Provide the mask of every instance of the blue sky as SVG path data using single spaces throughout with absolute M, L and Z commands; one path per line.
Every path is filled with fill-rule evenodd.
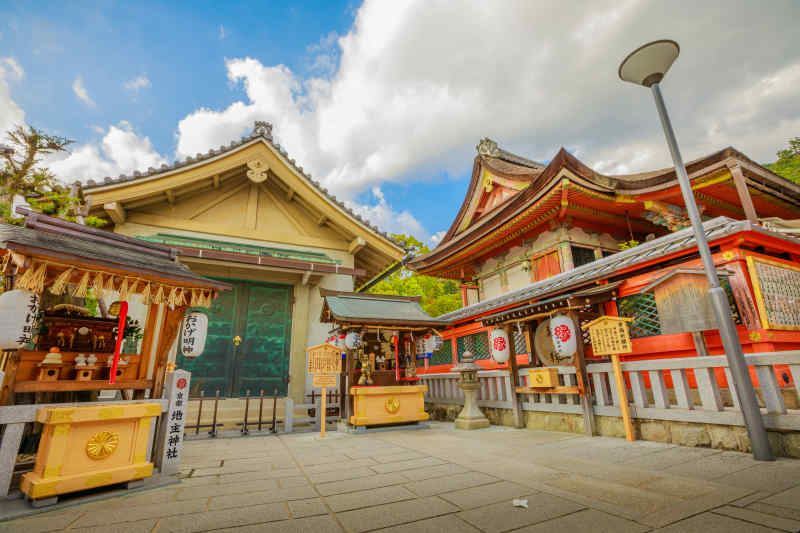
M 648 94 L 616 80 L 616 66 L 628 51 L 649 40 L 668 36 L 681 42 L 682 54 L 663 86 L 687 160 L 732 144 L 758 161 L 770 161 L 788 138 L 800 134 L 796 89 L 800 80 L 800 38 L 794 25 L 800 16 L 800 3 L 776 0 L 767 11 L 749 3 L 675 1 L 669 4 L 645 0 L 600 0 L 593 2 L 450 3 L 432 0 L 401 2 L 185 2 L 5 2 L 0 8 L 0 128 L 21 121 L 76 140 L 71 156 L 50 165 L 65 180 L 98 178 L 145 168 L 214 148 L 250 131 L 254 119 L 270 120 L 280 143 L 322 183 L 386 231 L 412 233 L 432 243 L 449 225 L 463 198 L 478 140 L 488 135 L 510 151 L 545 162 L 563 145 L 601 173 L 632 172 L 667 166 L 669 159 Z

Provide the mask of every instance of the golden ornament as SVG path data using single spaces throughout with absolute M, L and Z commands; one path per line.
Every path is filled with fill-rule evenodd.
M 399 410 L 400 406 L 400 401 L 394 397 L 390 397 L 385 402 L 385 408 L 387 412 L 391 414 L 395 414 Z
M 87 441 L 86 448 L 86 452 L 89 457 L 96 460 L 103 459 L 111 455 L 116 449 L 119 443 L 119 434 L 107 431 L 103 431 L 95 434 Z

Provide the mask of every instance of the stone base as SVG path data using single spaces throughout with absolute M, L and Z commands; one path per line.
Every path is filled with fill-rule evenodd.
M 487 418 L 483 417 L 481 418 L 457 418 L 454 423 L 456 429 L 469 430 L 488 428 L 490 426 L 490 422 Z

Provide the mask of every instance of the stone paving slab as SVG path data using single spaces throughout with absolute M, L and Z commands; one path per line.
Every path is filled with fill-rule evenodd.
M 347 531 L 357 533 L 420 520 L 437 516 L 453 513 L 459 510 L 456 506 L 435 497 L 393 503 L 364 509 L 355 510 L 336 514 L 340 521 Z
M 775 529 L 739 520 L 714 513 L 707 512 L 680 521 L 655 531 L 662 533 L 775 533 L 781 531 Z
M 512 506 L 511 501 L 502 502 L 459 513 L 459 517 L 472 524 L 487 533 L 501 532 L 508 531 L 579 511 L 583 506 L 552 495 L 541 493 L 527 495 L 529 509 Z
M 94 502 L 69 499 L 50 512 L 0 524 L 0 532 L 34 533 L 54 531 L 160 533 L 171 531 L 301 532 L 374 531 L 383 528 L 394 533 L 439 532 L 473 533 L 477 531 L 572 532 L 614 531 L 637 533 L 663 527 L 665 531 L 736 532 L 790 531 L 800 525 L 800 461 L 784 459 L 771 463 L 754 462 L 748 454 L 600 437 L 596 438 L 532 430 L 494 427 L 470 432 L 453 430 L 452 424 L 433 423 L 427 431 L 397 431 L 357 435 L 329 433 L 324 440 L 312 433 L 187 442 L 181 483 L 146 491 L 116 494 Z M 517 497 L 528 499 L 529 509 L 513 508 L 511 501 Z
M 515 533 L 545 533 L 568 532 L 603 533 L 638 533 L 649 531 L 649 527 L 611 514 L 591 509 L 585 509 L 580 511 L 516 530 Z

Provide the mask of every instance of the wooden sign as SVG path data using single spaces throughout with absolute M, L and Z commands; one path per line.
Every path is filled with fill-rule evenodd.
M 336 374 L 341 373 L 342 353 L 342 349 L 327 343 L 311 347 L 306 349 L 307 355 L 307 370 L 309 375 L 324 374 Z
M 628 323 L 634 319 L 610 316 L 603 316 L 592 321 L 582 326 L 582 329 L 588 329 L 589 331 L 594 356 L 628 353 L 633 352 L 630 336 Z
M 313 387 L 320 388 L 337 387 L 337 378 L 336 374 L 318 374 L 313 376 Z
M 748 268 L 752 282 L 763 329 L 800 330 L 800 268 L 775 261 L 749 256 L 747 258 Z

